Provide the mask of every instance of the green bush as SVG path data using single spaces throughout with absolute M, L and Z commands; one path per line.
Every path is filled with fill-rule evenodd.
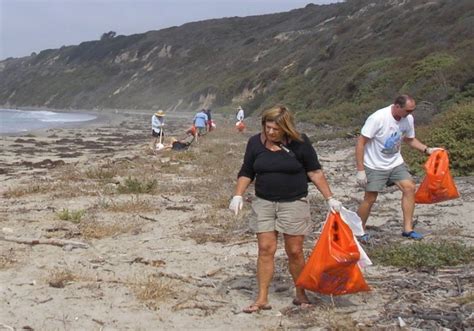
M 125 180 L 124 184 L 120 184 L 118 187 L 118 192 L 122 194 L 126 194 L 131 193 L 135 194 L 142 193 L 149 193 L 153 191 L 157 186 L 157 181 L 155 180 L 143 181 L 143 182 L 138 179 L 137 179 L 129 177 Z
M 473 261 L 473 257 L 474 249 L 457 243 L 445 241 L 431 243 L 427 242 L 418 242 L 406 245 L 394 245 L 377 247 L 369 251 L 370 257 L 376 262 L 385 265 L 389 265 L 399 267 L 422 268 L 439 268 L 445 266 L 449 266 L 469 263 Z
M 474 101 L 472 101 L 463 105 L 455 106 L 449 110 L 441 114 L 428 126 L 417 129 L 417 136 L 423 143 L 433 147 L 444 147 L 449 151 L 450 167 L 452 174 L 456 176 L 468 176 L 474 174 Z M 423 165 L 426 160 L 425 156 L 414 150 L 408 148 L 404 153 L 405 159 L 413 171 L 418 174 L 423 174 Z
M 63 209 L 57 213 L 58 218 L 62 220 L 69 221 L 76 223 L 80 222 L 80 221 L 85 214 L 85 210 L 79 209 L 81 210 L 70 210 L 66 208 Z

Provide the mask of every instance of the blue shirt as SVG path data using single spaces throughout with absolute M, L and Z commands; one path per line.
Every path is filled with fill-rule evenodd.
M 194 118 L 194 123 L 196 127 L 202 128 L 207 126 L 208 117 L 207 114 L 201 111 L 202 112 L 197 113 Z

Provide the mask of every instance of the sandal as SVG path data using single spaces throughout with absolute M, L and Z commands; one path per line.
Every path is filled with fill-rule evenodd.
M 261 310 L 271 310 L 272 308 L 272 306 L 268 304 L 260 304 L 254 303 L 249 306 L 243 309 L 242 311 L 245 313 L 251 314 L 252 313 L 258 312 Z
M 300 307 L 304 309 L 305 308 L 310 308 L 314 306 L 313 304 L 308 301 L 300 301 L 300 300 L 295 298 L 292 302 L 293 304 L 294 305 Z
M 405 237 L 416 240 L 420 240 L 423 239 L 423 235 L 414 231 L 410 231 L 408 232 L 402 232 L 402 236 Z

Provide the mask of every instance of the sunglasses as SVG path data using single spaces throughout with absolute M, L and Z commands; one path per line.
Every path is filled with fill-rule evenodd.
M 405 112 L 409 113 L 408 114 L 413 112 L 416 108 L 412 108 L 414 109 L 405 109 Z

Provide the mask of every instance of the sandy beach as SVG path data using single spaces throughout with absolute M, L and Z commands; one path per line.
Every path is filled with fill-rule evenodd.
M 243 214 L 235 217 L 227 209 L 248 138 L 257 131 L 256 120 L 249 120 L 249 131 L 238 134 L 231 123 L 217 117 L 217 129 L 193 144 L 187 152 L 167 151 L 155 154 L 149 150 L 151 113 L 141 112 L 116 113 L 111 110 L 92 123 L 63 129 L 51 129 L 26 135 L 0 137 L 2 152 L 0 163 L 0 238 L 12 241 L 0 240 L 0 330 L 229 330 L 428 329 L 469 329 L 474 327 L 473 278 L 472 264 L 443 268 L 436 271 L 374 265 L 363 270 L 371 292 L 334 297 L 308 293 L 314 307 L 305 310 L 292 305 L 294 291 L 282 245 L 277 250 L 276 271 L 269 294 L 273 309 L 253 314 L 241 313 L 242 308 L 251 303 L 256 293 L 256 239 L 247 229 L 246 216 L 249 212 L 249 203 L 245 204 Z M 425 242 L 443 239 L 473 245 L 474 178 L 455 178 L 462 198 L 433 205 L 419 205 L 415 212 L 417 230 L 426 235 Z M 320 140 L 314 144 L 334 193 L 348 209 L 355 210 L 364 193 L 355 184 L 354 139 Z M 401 226 L 400 193 L 390 187 L 379 199 L 369 220 L 372 245 L 387 243 L 402 245 L 410 242 L 400 236 Z M 310 254 L 321 229 L 327 210 L 321 195 L 311 186 L 310 197 L 314 230 L 305 243 L 305 253 Z M 191 114 L 168 114 L 166 121 L 166 136 L 183 137 L 191 121 Z M 253 188 L 245 198 L 252 199 Z M 313 136 L 310 126 L 304 131 Z

